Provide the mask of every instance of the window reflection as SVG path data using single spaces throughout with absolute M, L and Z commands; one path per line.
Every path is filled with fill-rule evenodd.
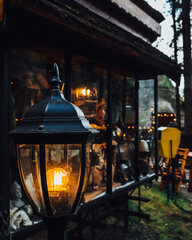
M 129 78 L 119 73 L 113 72 L 112 77 L 112 103 L 113 109 L 112 113 L 113 133 L 113 142 L 116 141 L 116 147 L 114 144 L 114 161 L 113 159 L 114 170 L 113 187 L 114 189 L 119 186 L 125 184 L 134 180 L 135 178 L 135 131 L 134 127 L 135 123 L 135 108 L 134 103 L 135 105 L 134 88 L 134 79 Z
M 58 63 L 61 72 L 60 77 L 63 81 L 64 67 L 64 54 L 61 50 L 54 49 L 44 45 L 42 46 L 38 45 L 38 47 L 31 44 L 30 47 L 25 47 L 23 43 L 23 47 L 13 46 L 11 54 L 11 114 L 10 129 L 14 128 L 18 121 L 22 119 L 26 111 L 34 104 L 43 100 L 46 95 L 49 88 L 50 88 L 49 83 L 50 78 L 49 73 L 52 68 L 54 62 Z M 34 215 L 28 201 L 23 189 L 22 189 L 18 170 L 15 149 L 13 143 L 11 143 L 11 154 L 10 187 L 10 226 L 12 232 L 39 222 L 41 219 Z M 28 163 L 30 168 L 34 171 L 39 172 L 39 166 L 36 165 L 38 148 L 34 146 L 30 148 L 23 146 L 19 153 L 24 164 Z M 41 184 L 37 182 L 37 179 L 32 179 L 30 175 L 25 172 L 26 176 L 26 182 L 30 192 L 32 193 L 33 199 L 43 209 L 45 208 L 42 203 L 42 194 L 38 195 L 35 189 L 36 184 L 40 189 Z M 16 201 L 22 203 L 21 207 L 16 204 Z M 38 191 L 42 193 L 42 190 Z
M 140 88 L 139 89 L 139 131 L 140 135 L 139 150 L 139 167 L 141 175 L 146 175 L 151 173 L 155 171 L 153 167 L 155 163 L 155 151 L 154 130 L 155 123 L 154 108 L 154 82 L 153 78 L 148 80 L 141 80 L 139 83 Z
M 105 67 L 101 64 L 90 59 L 84 57 L 78 56 L 73 56 L 72 61 L 72 102 L 81 108 L 86 117 L 89 121 L 92 127 L 100 131 L 96 138 L 94 143 L 92 143 L 91 148 L 89 155 L 91 168 L 90 167 L 90 171 L 86 193 L 84 197 L 85 203 L 93 199 L 102 193 L 106 190 L 106 180 L 107 158 L 107 146 L 106 142 L 107 136 L 106 129 L 107 105 L 106 72 Z

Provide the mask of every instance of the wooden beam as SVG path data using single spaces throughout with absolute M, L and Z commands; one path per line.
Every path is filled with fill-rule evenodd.
M 118 6 L 126 11 L 126 13 L 128 13 L 130 14 L 137 19 L 142 22 L 154 31 L 159 35 L 161 34 L 161 28 L 158 22 L 156 21 L 145 12 L 129 0 L 111 0 L 112 2 L 117 4 Z
M 146 27 L 150 29 L 158 35 L 160 36 L 161 32 L 161 27 L 159 23 L 145 12 L 136 5 L 129 0 L 111 0 L 112 3 L 116 4 L 119 8 L 124 10 L 128 15 L 132 16 L 133 19 L 138 20 L 143 26 L 143 23 Z M 120 17 L 117 19 L 114 14 L 110 14 L 104 10 L 102 9 L 104 9 L 94 2 L 87 0 L 73 0 L 76 2 L 93 12 L 107 20 L 111 22 L 129 32 L 141 38 L 143 38 L 143 36 L 137 31 L 136 31 L 130 27 L 130 23 L 129 21 L 125 22 L 120 21 Z M 105 6 L 110 3 L 107 0 Z M 144 40 L 147 40 L 147 36 L 146 39 Z

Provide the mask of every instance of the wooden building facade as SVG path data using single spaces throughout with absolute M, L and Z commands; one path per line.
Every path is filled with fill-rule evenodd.
M 9 203 L 14 200 L 12 194 L 13 185 L 21 185 L 17 166 L 16 153 L 12 142 L 7 133 L 16 126 L 17 122 L 21 120 L 29 107 L 43 99 L 49 88 L 50 72 L 54 62 L 58 64 L 60 71 L 60 77 L 63 82 L 61 87 L 67 100 L 71 101 L 81 109 L 92 125 L 104 134 L 92 145 L 91 170 L 88 186 L 80 207 L 79 216 L 88 211 L 92 211 L 110 202 L 110 209 L 119 209 L 122 203 L 126 206 L 131 191 L 140 188 L 141 184 L 149 183 L 157 177 L 158 167 L 157 159 L 158 155 L 158 128 L 157 108 L 157 76 L 165 74 L 178 83 L 180 76 L 180 68 L 169 58 L 161 52 L 151 46 L 161 33 L 160 23 L 164 19 L 162 15 L 151 7 L 143 0 L 103 0 L 99 1 L 87 0 L 5 0 L 0 2 L 0 80 L 1 84 L 0 93 L 0 110 L 1 114 L 0 123 L 0 189 L 1 233 L 2 239 L 23 239 L 43 229 L 41 220 L 27 213 L 29 218 L 28 227 L 22 222 L 18 225 L 13 223 L 14 207 Z M 139 100 L 138 91 L 142 81 L 152 81 L 154 96 L 153 112 L 155 125 L 148 125 L 141 131 L 139 123 Z M 139 160 L 139 144 L 141 139 L 148 141 L 151 161 L 147 166 L 141 166 Z M 95 122 L 99 108 L 104 112 L 100 123 Z M 22 189 L 23 210 L 28 204 L 27 199 Z M 98 226 L 101 219 L 105 217 L 106 213 L 95 217 Z M 143 215 L 140 211 L 140 196 L 138 196 L 139 210 L 138 216 Z M 71 157 L 75 157 L 75 151 L 72 151 Z M 84 218 L 84 223 L 89 223 Z

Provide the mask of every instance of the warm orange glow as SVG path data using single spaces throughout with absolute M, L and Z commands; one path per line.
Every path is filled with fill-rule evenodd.
M 178 121 L 176 120 L 178 119 L 174 118 L 174 122 Z
M 16 117 L 15 121 L 18 122 L 22 120 L 22 117 L 21 119 L 17 119 Z
M 48 191 L 53 192 L 51 191 L 57 192 L 66 191 L 67 189 L 68 179 L 69 179 L 67 171 L 61 168 L 54 168 L 47 171 L 47 179 Z
M 61 92 L 63 92 L 64 91 L 65 83 L 63 83 L 61 88 Z
M 91 89 L 87 89 L 87 95 L 89 96 L 91 91 L 89 90 Z
M 118 131 L 116 132 L 118 137 L 122 136 L 121 135 L 121 131 Z
M 86 88 L 87 87 L 83 88 L 77 88 L 76 91 L 76 96 L 78 100 L 80 100 L 83 99 L 81 100 L 88 99 L 89 99 L 91 95 L 91 90 Z
M 82 93 L 85 97 L 86 95 L 86 89 L 82 89 Z
M 1 0 L 0 1 L 0 23 L 3 19 L 3 2 L 5 1 Z

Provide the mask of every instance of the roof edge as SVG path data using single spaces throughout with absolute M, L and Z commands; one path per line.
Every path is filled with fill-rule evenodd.
M 129 0 L 139 7 L 144 10 L 145 10 L 146 13 L 153 18 L 159 23 L 160 23 L 165 20 L 164 16 L 158 11 L 149 5 L 146 1 L 140 0 Z

